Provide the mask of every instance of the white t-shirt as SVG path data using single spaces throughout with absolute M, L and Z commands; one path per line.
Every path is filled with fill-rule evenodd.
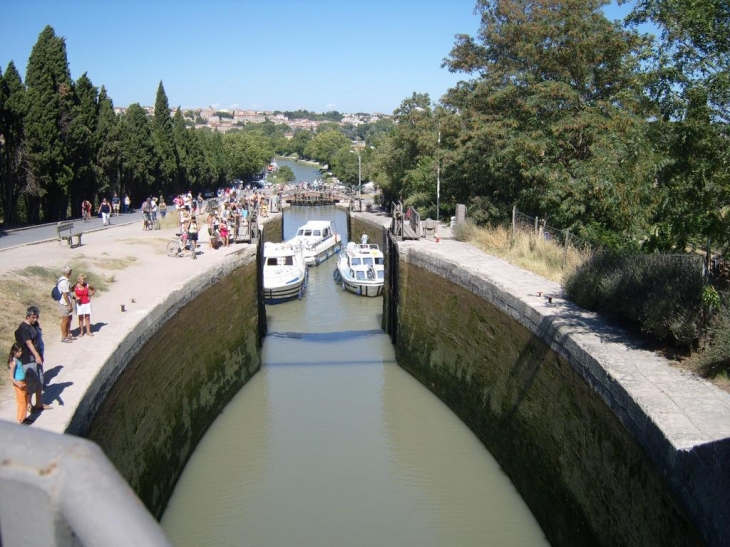
M 63 275 L 58 281 L 57 285 L 60 292 L 61 292 L 62 296 L 61 300 L 59 300 L 59 304 L 64 307 L 68 307 L 68 302 L 63 298 L 63 294 L 69 293 L 70 291 L 69 280 Z M 70 295 L 69 300 L 70 302 Z

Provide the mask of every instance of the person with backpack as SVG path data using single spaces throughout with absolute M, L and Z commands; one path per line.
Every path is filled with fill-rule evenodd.
M 59 306 L 59 310 L 61 318 L 61 326 L 62 342 L 70 343 L 77 338 L 70 334 L 70 327 L 73 314 L 73 302 L 70 293 L 69 277 L 73 271 L 69 266 L 63 266 L 62 275 L 57 282 L 58 293 L 60 293 Z

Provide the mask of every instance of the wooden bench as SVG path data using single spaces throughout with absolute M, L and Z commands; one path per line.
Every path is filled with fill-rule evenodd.
M 77 242 L 76 246 L 80 246 L 81 242 L 82 232 L 74 232 L 74 222 L 59 222 L 57 226 L 57 231 L 59 244 L 62 244 L 63 241 L 67 241 L 69 248 L 74 247 L 72 240 L 75 236 L 77 238 Z

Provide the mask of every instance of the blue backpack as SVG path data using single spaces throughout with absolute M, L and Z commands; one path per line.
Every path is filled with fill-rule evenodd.
M 62 297 L 62 295 L 59 289 L 58 288 L 58 281 L 54 286 L 51 292 L 51 297 L 56 301 L 60 301 Z

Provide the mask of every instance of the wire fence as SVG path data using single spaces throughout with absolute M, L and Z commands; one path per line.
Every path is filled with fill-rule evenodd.
M 520 232 L 552 242 L 563 247 L 567 251 L 571 248 L 583 253 L 597 250 L 596 246 L 588 240 L 573 233 L 568 229 L 559 229 L 549 225 L 545 218 L 532 217 L 521 212 L 513 206 L 512 223 L 512 230 L 513 236 Z M 710 254 L 705 255 L 697 253 L 674 253 L 663 255 L 664 259 L 671 262 L 685 262 L 696 268 L 703 276 L 713 278 L 722 277 L 730 280 L 730 263 L 727 259 Z
M 530 234 L 548 241 L 552 241 L 560 246 L 567 247 L 573 247 L 582 251 L 588 251 L 593 250 L 594 246 L 587 240 L 573 233 L 568 229 L 560 229 L 549 225 L 546 218 L 534 217 L 529 216 L 519 211 L 514 206 L 512 217 L 512 231 L 514 236 L 519 231 Z

